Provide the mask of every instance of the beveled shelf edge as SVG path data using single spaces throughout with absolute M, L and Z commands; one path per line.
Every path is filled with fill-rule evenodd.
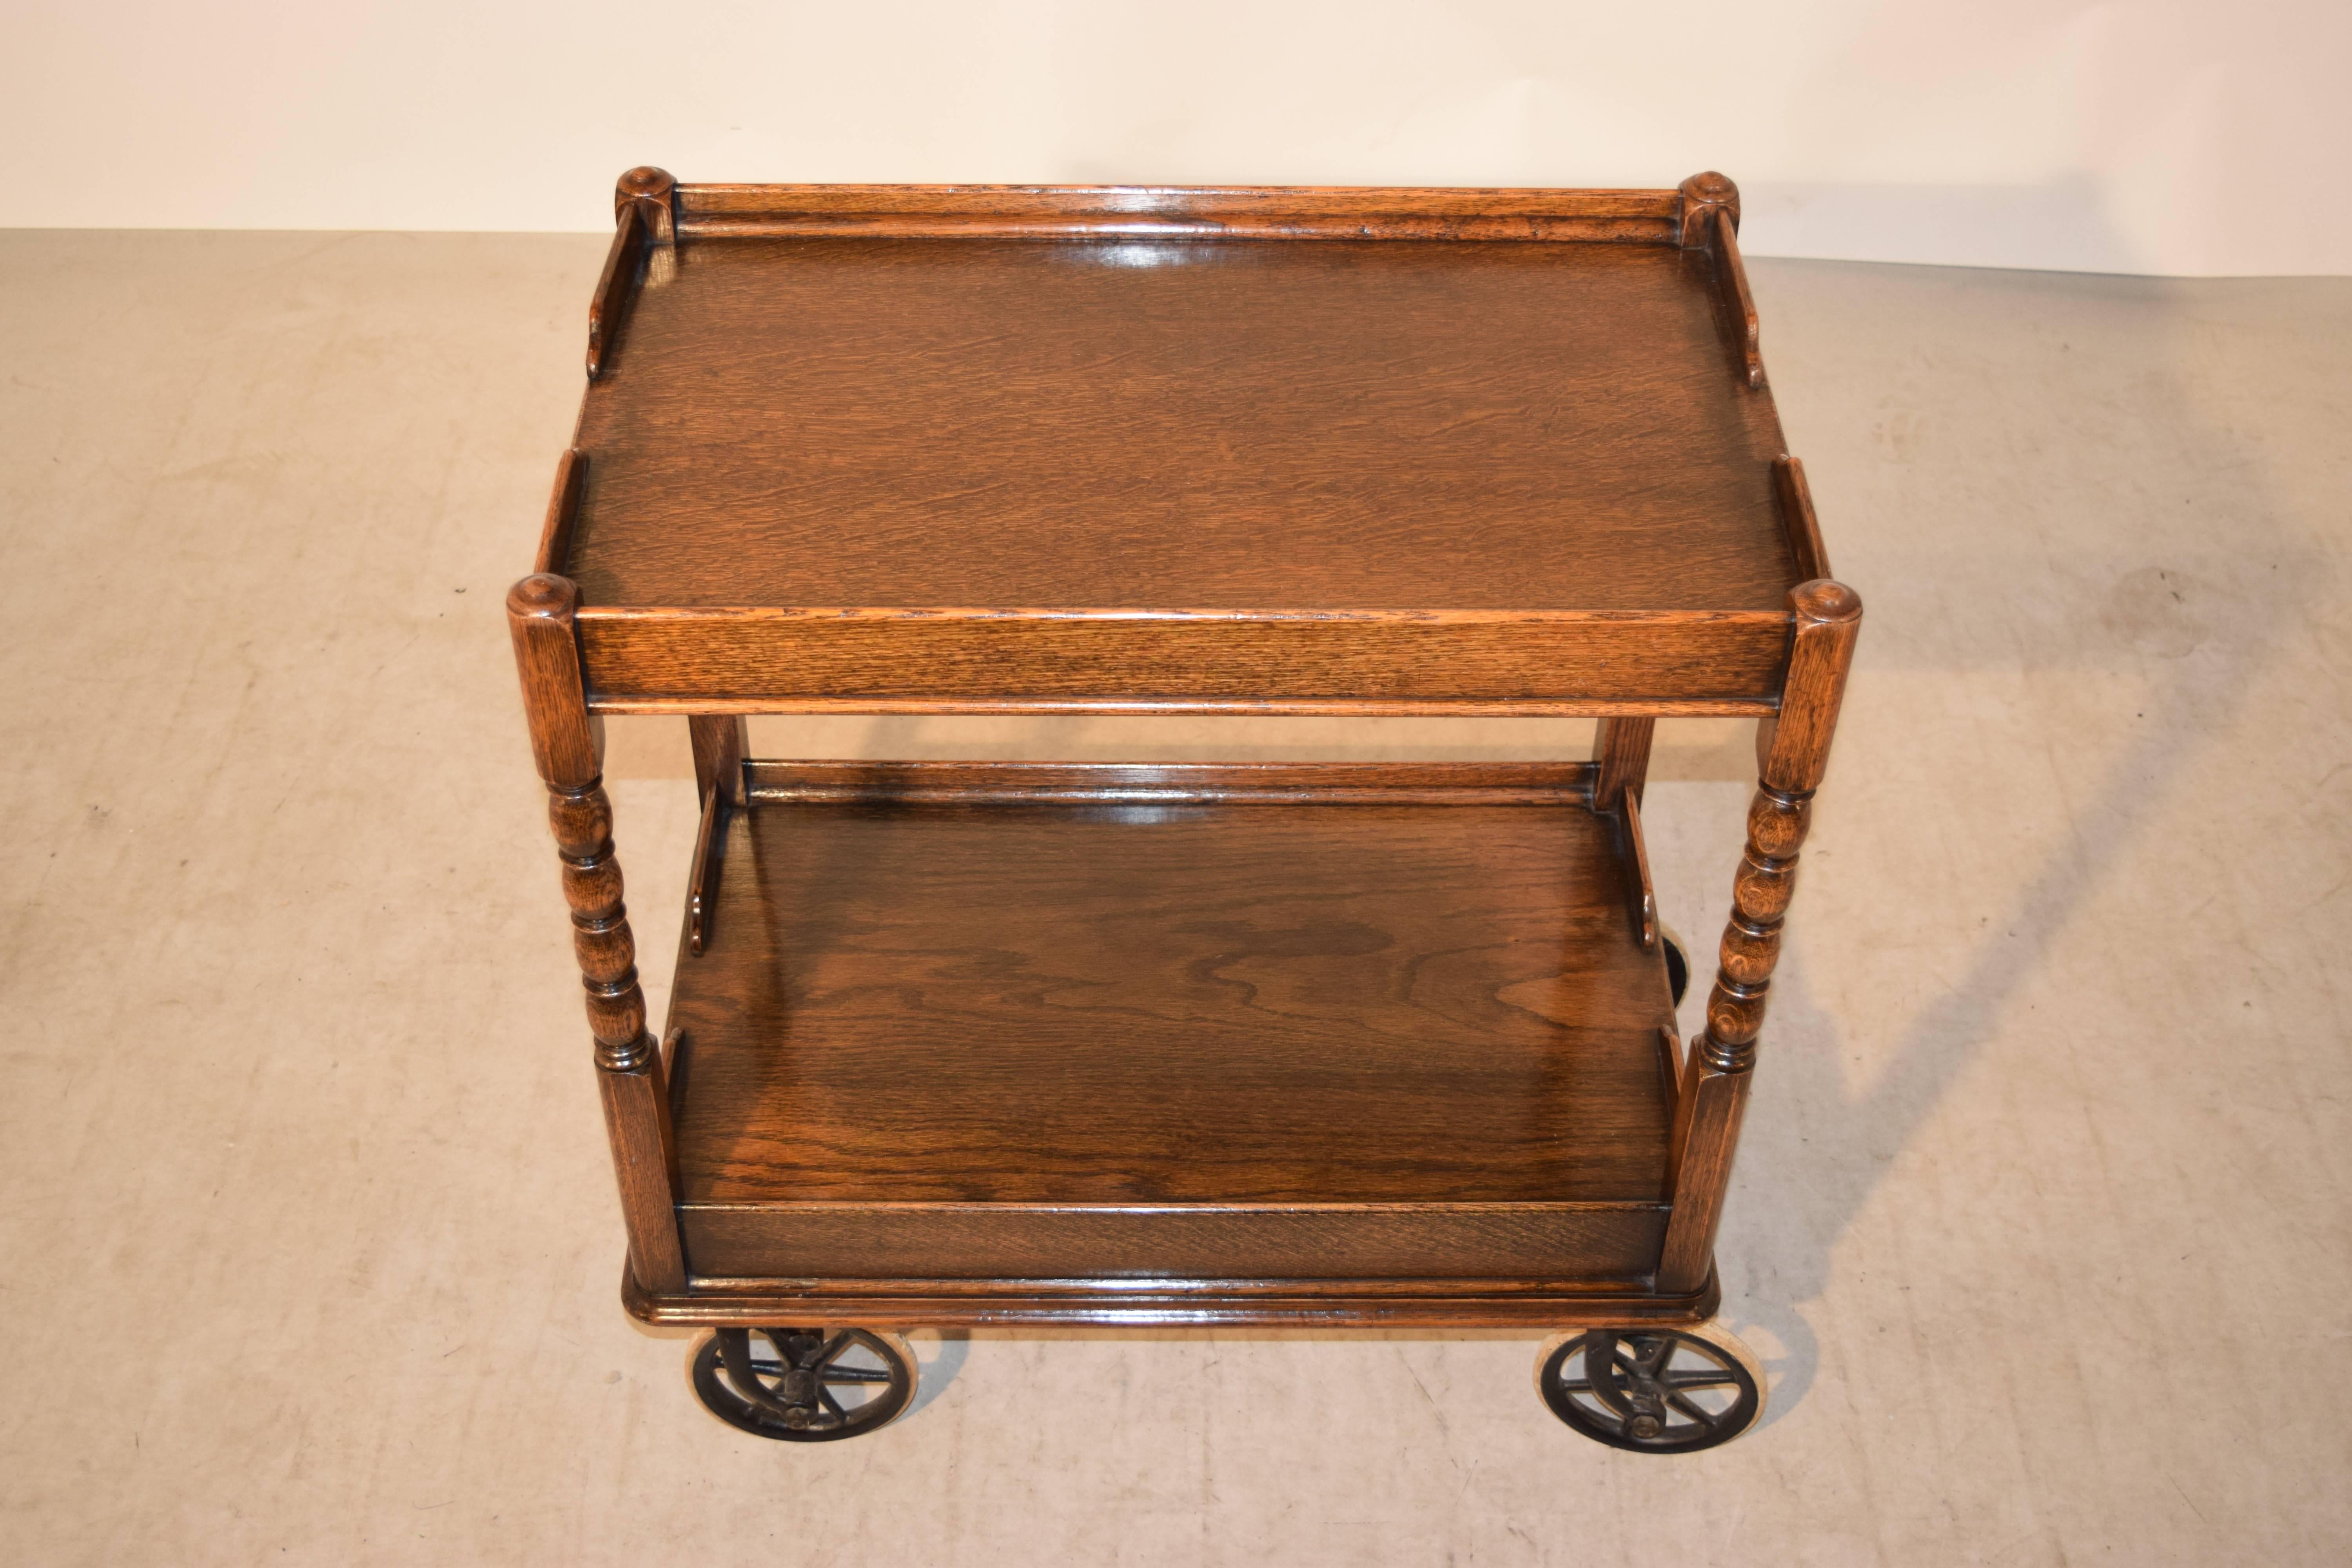
M 1684 190 L 1336 186 L 1156 186 L 1020 184 L 688 184 L 674 187 L 677 233 L 684 237 L 1053 237 L 1150 240 L 1155 238 L 1419 239 L 1685 244 L 1686 199 Z
M 1561 1281 L 1389 1280 L 1293 1282 L 1245 1281 L 846 1280 L 691 1281 L 686 1292 L 645 1291 L 624 1263 L 621 1296 L 630 1316 L 652 1326 L 759 1327 L 809 1321 L 908 1328 L 1008 1326 L 1358 1328 L 1403 1326 L 1549 1329 L 1696 1323 L 1713 1317 L 1720 1304 L 1720 1285 L 1711 1268 L 1701 1289 L 1687 1295 L 1659 1295 L 1629 1281 L 1576 1287 Z M 1486 1294 L 1465 1294 L 1465 1287 L 1489 1289 Z

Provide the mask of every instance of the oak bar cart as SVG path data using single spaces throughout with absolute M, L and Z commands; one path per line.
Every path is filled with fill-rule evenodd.
M 586 395 L 530 574 L 508 601 L 532 741 L 561 854 L 629 1243 L 625 1305 L 645 1321 L 709 1327 L 695 1381 L 709 1407 L 749 1432 L 806 1441 L 869 1431 L 906 1406 L 916 1373 L 891 1328 L 988 1324 L 1527 1325 L 1567 1330 L 1538 1363 L 1543 1398 L 1587 1436 L 1653 1452 L 1707 1447 L 1753 1423 L 1764 1391 L 1752 1358 L 1717 1330 L 1713 1247 L 1796 865 L 1860 621 L 1858 596 L 1831 578 L 1801 465 L 1785 455 L 1738 247 L 1738 194 L 1716 174 L 1658 191 L 692 185 L 639 168 L 619 182 L 616 233 L 590 310 Z M 1598 715 L 1590 763 L 1135 765 L 761 761 L 746 755 L 745 714 L 823 712 Z M 1661 932 L 1640 812 L 1654 720 L 1674 714 L 1755 717 L 1760 775 L 1704 1031 L 1684 1052 L 1674 1026 L 1682 955 Z M 649 1033 L 599 769 L 602 714 L 687 714 L 703 806 L 667 1030 Z

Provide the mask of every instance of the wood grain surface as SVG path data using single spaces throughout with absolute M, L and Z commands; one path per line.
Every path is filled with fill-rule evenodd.
M 1710 252 L 1657 245 L 1329 241 L 739 239 L 681 242 L 672 277 L 642 287 L 622 340 L 587 391 L 577 443 L 592 458 L 567 564 L 587 606 L 1024 606 L 1055 608 L 1782 610 L 1796 566 L 1778 518 L 1770 463 L 1784 448 L 1769 395 L 1749 390 L 1726 364 Z
M 796 1278 L 1081 1280 L 1108 1283 L 1188 1278 L 1232 1281 L 1528 1279 L 1635 1282 L 1655 1267 L 1668 1216 L 1664 1205 L 1465 1204 L 1313 1205 L 1090 1206 L 796 1203 L 761 1205 L 680 1205 L 678 1218 L 688 1264 L 698 1280 Z
M 751 805 L 731 824 L 713 942 L 677 972 L 670 1022 L 686 1033 L 674 1096 L 683 1205 L 832 1203 L 1152 1205 L 1662 1202 L 1669 1108 L 1656 1069 L 1656 1030 L 1672 1024 L 1660 963 L 1627 928 L 1614 824 L 1586 809 L 1584 768 L 1526 769 L 1516 784 L 1539 804 L 1491 804 L 1515 769 L 1463 769 L 1465 805 L 1435 805 L 1445 766 L 1414 767 L 1393 782 L 1419 805 L 1379 804 L 1368 768 L 1339 771 L 1360 804 L 1275 804 L 1270 781 L 1312 791 L 1317 767 L 1250 768 L 1229 801 L 1174 798 L 1188 783 L 1213 796 L 1215 769 L 1112 770 L 1084 797 L 962 805 L 946 788 L 908 793 L 920 770 L 872 763 L 805 771 L 816 798 L 789 801 L 793 767 L 754 763 Z M 1044 769 L 1048 784 L 1087 770 Z
M 979 708 L 1294 706 L 1480 707 L 1546 712 L 1608 701 L 1655 710 L 1769 711 L 1787 660 L 1790 620 L 1785 612 L 1454 612 L 1354 616 L 1328 614 L 1067 614 L 966 609 L 923 613 L 843 610 L 583 611 L 577 622 L 596 711 L 740 702 L 748 710 L 791 710 L 829 701 L 925 703 Z

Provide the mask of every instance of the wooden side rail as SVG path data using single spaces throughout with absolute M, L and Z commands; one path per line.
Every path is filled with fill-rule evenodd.
M 1833 575 L 1820 531 L 1802 462 L 1784 453 L 1773 462 L 1773 481 L 1777 506 L 1801 581 L 1830 578 Z
M 579 591 L 570 579 L 537 574 L 515 584 L 506 603 L 537 765 L 550 794 L 550 821 L 556 839 L 594 1045 L 594 1058 L 628 1235 L 632 1271 L 649 1292 L 683 1289 L 684 1264 L 675 1211 L 674 1149 L 661 1051 L 649 1031 L 611 833 L 612 807 L 601 784 L 601 727 L 586 709 L 574 624 Z
M 1859 595 L 1833 580 L 1800 584 L 1789 596 L 1795 618 L 1787 685 L 1780 714 L 1759 724 L 1759 787 L 1748 813 L 1746 853 L 1734 882 L 1733 909 L 1720 946 L 1720 967 L 1708 1000 L 1705 1031 L 1690 1044 L 1669 1144 L 1673 1206 L 1656 1284 L 1663 1292 L 1696 1289 L 1707 1276 L 1780 941 L 1812 797 L 1823 775 L 1862 614 Z
M 1759 320 L 1744 268 L 1732 219 L 1727 210 L 1719 206 L 1715 210 L 1713 247 L 1719 300 L 1733 336 L 1733 357 L 1747 386 L 1760 389 L 1765 378 L 1761 357 Z
M 615 192 L 615 230 L 604 269 L 590 302 L 586 374 L 593 382 L 604 373 L 631 306 L 644 282 L 667 279 L 674 264 L 676 181 L 663 170 L 641 166 L 620 176 Z
M 1738 216 L 1737 187 L 1718 173 L 1696 175 L 1675 190 L 891 184 L 678 184 L 662 170 L 639 167 L 623 176 L 615 196 L 619 231 L 626 232 L 635 208 L 641 237 L 665 247 L 682 238 L 755 236 L 936 237 L 1174 237 L 1592 241 L 1691 246 L 1712 244 L 1712 214 L 1720 209 Z
M 572 533 L 587 478 L 588 455 L 578 447 L 568 448 L 560 462 L 533 568 L 534 574 L 562 574 L 566 569 Z

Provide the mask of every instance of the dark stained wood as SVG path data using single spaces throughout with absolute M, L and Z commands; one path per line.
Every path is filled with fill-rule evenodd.
M 646 1289 L 682 1288 L 685 1271 L 673 1210 L 676 1196 L 660 1051 L 646 1026 L 646 1005 L 635 965 L 635 950 L 622 896 L 624 884 L 611 837 L 611 807 L 601 784 L 601 732 L 586 710 L 572 622 L 578 590 L 563 576 L 534 574 L 510 589 L 507 605 L 536 761 L 549 793 L 549 819 L 561 858 L 562 889 L 569 908 L 634 1268 Z
M 533 570 L 535 574 L 562 574 L 570 551 L 571 536 L 587 472 L 587 456 L 576 448 L 567 449 L 559 464 Z
M 1707 1062 L 1695 1047 L 1686 1064 L 1674 1123 L 1672 1157 L 1675 1178 L 1674 1208 L 1656 1278 L 1661 1292 L 1694 1288 L 1690 1282 L 1706 1279 L 1711 1269 L 1714 1242 L 1729 1182 L 1731 1166 L 1753 1075 L 1748 1070 L 1725 1071 Z
M 1766 788 L 1811 793 L 1822 780 L 1861 620 L 1862 604 L 1857 593 L 1834 580 L 1807 583 L 1791 591 L 1790 598 L 1794 622 L 1783 700 L 1775 718 L 1759 722 L 1758 742 L 1759 774 Z
M 1743 380 L 1750 388 L 1761 388 L 1765 378 L 1760 351 L 1759 321 L 1740 254 L 1732 220 L 1727 209 L 1717 207 L 1714 216 L 1714 247 L 1718 293 L 1730 334 L 1733 357 Z
M 1720 1290 L 1711 1276 L 1697 1291 L 1675 1295 L 1563 1281 L 1412 1280 L 1318 1281 L 1210 1280 L 1119 1286 L 1046 1280 L 764 1280 L 750 1286 L 700 1285 L 690 1293 L 649 1293 L 625 1271 L 621 1290 L 625 1310 L 649 1325 L 757 1326 L 810 1321 L 910 1326 L 1065 1325 L 1336 1328 L 1466 1326 L 1574 1328 L 1699 1322 L 1714 1315 Z
M 1192 187 L 847 184 L 805 185 L 687 184 L 676 191 L 683 234 L 693 238 L 765 237 L 1010 237 L 1512 240 L 1675 244 L 1680 233 L 1682 200 L 1672 191 L 1324 187 Z
M 730 804 L 740 805 L 744 802 L 743 765 L 749 752 L 748 731 L 745 720 L 740 716 L 697 714 L 688 719 L 699 795 L 706 800 L 715 787 L 721 787 Z
M 585 369 L 592 383 L 603 374 L 614 352 L 643 273 L 646 243 L 645 215 L 635 203 L 620 207 L 615 233 L 590 306 Z
M 1597 812 L 1613 811 L 1620 796 L 1629 791 L 1638 799 L 1643 792 L 1654 736 L 1655 719 L 1646 716 L 1606 716 L 1596 725 L 1592 753 L 1595 770 L 1591 807 Z
M 1655 1070 L 1655 1030 L 1671 1020 L 1660 962 L 1625 928 L 1613 824 L 1582 809 L 1582 769 L 1467 770 L 1465 805 L 1267 804 L 1282 773 L 1315 793 L 1319 767 L 1244 769 L 1221 802 L 1213 769 L 1121 770 L 1079 799 L 966 806 L 940 799 L 916 764 L 755 764 L 751 798 L 722 870 L 717 940 L 677 977 L 672 1017 L 694 1040 L 693 1072 L 677 1111 L 682 1200 L 691 1206 L 813 1203 L 1150 1205 L 1657 1203 L 1664 1192 L 1667 1113 Z M 1549 795 L 1538 805 L 1485 805 L 1497 779 Z M 1452 769 L 1432 764 L 1396 780 L 1418 799 Z M 1084 768 L 1043 769 L 1037 788 L 1071 790 Z M 1375 770 L 1348 769 L 1325 787 L 1359 790 Z M 868 799 L 840 799 L 861 780 L 875 781 Z M 819 799 L 770 802 L 799 786 Z
M 1740 216 L 1740 198 L 1736 184 L 1721 174 L 1710 171 L 1686 178 L 1677 188 L 1677 241 L 1684 248 L 1701 248 L 1711 245 L 1717 216 L 1727 216 L 1736 230 Z
M 1833 576 L 1825 547 L 1822 542 L 1801 460 L 1784 454 L 1774 461 L 1775 489 L 1782 521 L 1798 570 L 1805 580 L 1828 579 Z
M 751 798 L 762 804 L 985 805 L 1028 804 L 1137 805 L 1582 805 L 1589 798 L 1592 769 L 1581 763 L 1148 763 L 850 761 L 808 762 L 753 759 L 745 770 Z
M 697 1279 L 799 1278 L 1090 1279 L 1116 1290 L 1125 1282 L 1189 1278 L 1256 1280 L 1483 1279 L 1504 1274 L 1532 1280 L 1637 1281 L 1651 1274 L 1662 1245 L 1667 1208 L 1656 1202 L 1612 1205 L 1556 1204 L 1286 1205 L 1250 1207 L 903 1204 L 797 1204 L 754 1206 L 684 1205 L 678 1212 L 690 1268 Z
M 638 297 L 627 330 L 635 348 L 588 390 L 578 442 L 596 462 L 571 563 L 587 608 L 1017 609 L 1111 611 L 1782 611 L 1796 572 L 1775 507 L 1770 464 L 1786 448 L 1771 405 L 1723 376 L 1711 252 L 1648 246 L 983 240 L 949 244 L 877 239 L 688 241 L 672 282 Z M 592 686 L 614 685 L 592 657 Z
M 615 186 L 616 238 L 592 310 L 591 381 L 530 577 L 509 600 L 536 759 L 548 785 L 632 1253 L 624 1297 L 648 1322 L 1617 1325 L 1696 1321 L 1717 1305 L 1712 1254 L 1800 847 L 1832 734 L 1861 605 L 1829 572 L 1801 465 L 1785 456 L 1738 243 L 1738 187 L 1711 173 L 1664 192 L 684 185 L 643 167 Z M 746 761 L 745 713 L 818 711 L 1585 712 L 1603 716 L 1591 765 L 801 763 Z M 1655 716 L 1755 715 L 1761 780 L 1705 1026 L 1685 1057 L 1675 1033 L 1640 812 Z M 598 763 L 602 712 L 688 712 L 703 805 L 667 1047 L 647 1033 Z
M 1773 699 L 1599 699 L 1487 700 L 1239 699 L 838 697 L 770 698 L 725 696 L 691 697 L 608 695 L 591 699 L 593 713 L 629 715 L 810 713 L 886 714 L 1184 714 L 1372 716 L 1528 716 L 1587 717 L 1612 714 L 1657 716 L 1757 717 L 1773 712 Z
M 1811 800 L 1823 775 L 1862 614 L 1861 598 L 1842 583 L 1809 581 L 1790 593 L 1795 626 L 1788 684 L 1780 715 L 1759 723 L 1759 788 L 1749 807 L 1746 850 L 1734 881 L 1732 909 L 1720 946 L 1718 972 L 1707 1000 L 1706 1030 L 1694 1041 L 1676 1112 L 1672 1157 L 1675 1205 L 1658 1276 L 1661 1289 L 1692 1289 L 1708 1268 L 1748 1089 L 1799 858 L 1810 824 Z
M 1654 947 L 1659 937 L 1656 901 L 1643 829 L 1638 797 L 1630 788 L 1620 792 L 1617 815 L 1622 832 L 1626 894 L 1633 925 L 1644 950 Z
M 509 591 L 507 608 L 535 763 L 550 790 L 578 790 L 594 784 L 601 773 L 602 736 L 597 722 L 587 710 L 574 619 L 578 598 L 576 586 L 562 576 L 541 574 L 523 578 Z
M 578 624 L 598 711 L 658 711 L 740 703 L 736 710 L 801 710 L 828 700 L 968 710 L 1302 708 L 1384 704 L 1405 711 L 1445 706 L 1528 711 L 1585 710 L 1610 701 L 1648 711 L 1768 711 L 1787 658 L 1789 616 L 1783 612 L 1554 613 L 1532 616 L 1494 612 L 1342 616 L 1321 614 L 1066 614 L 961 610 L 917 615 L 875 611 L 700 610 L 671 612 L 583 612 Z
M 597 1076 L 627 1234 L 632 1272 L 650 1290 L 682 1289 L 686 1279 L 681 1239 L 674 1208 L 676 1191 L 667 1093 L 663 1065 L 656 1050 L 643 1066 L 627 1070 L 603 1068 Z
M 676 233 L 675 215 L 677 184 L 667 172 L 650 166 L 641 166 L 629 170 L 617 179 L 614 195 L 616 226 L 628 207 L 636 207 L 649 239 L 665 247 L 675 242 Z
M 687 906 L 687 943 L 689 952 L 698 956 L 708 945 L 715 916 L 716 889 L 723 849 L 730 796 L 726 789 L 715 788 L 706 791 L 695 850 Z

